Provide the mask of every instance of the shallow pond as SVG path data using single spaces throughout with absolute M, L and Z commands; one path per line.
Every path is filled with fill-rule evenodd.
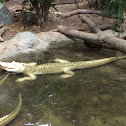
M 23 100 L 23 105 L 21 110 L 19 114 L 8 126 L 22 126 L 26 125 L 41 126 L 126 126 L 126 71 L 125 60 L 121 60 L 113 63 L 98 67 L 94 68 L 80 70 L 76 70 L 75 73 L 76 73 L 73 77 L 65 79 L 61 79 L 58 77 L 62 74 L 46 75 L 38 75 L 36 80 L 32 81 L 25 81 L 21 83 L 16 83 L 15 81 L 17 78 L 25 76 L 21 74 L 11 74 L 3 84 L 0 88 L 0 117 L 8 114 L 13 111 L 16 107 L 18 103 L 18 97 L 20 92 Z M 48 62 L 52 62 L 56 58 L 65 59 L 71 61 L 89 60 L 108 57 L 115 56 L 119 54 L 119 52 L 104 49 L 97 51 L 86 49 L 85 47 L 77 45 L 71 46 L 55 49 L 51 49 L 47 52 L 35 53 L 37 54 L 32 53 L 13 58 L 12 60 L 20 61 L 25 62 L 36 62 L 39 64 Z M 1 71 L 1 76 L 7 72 Z

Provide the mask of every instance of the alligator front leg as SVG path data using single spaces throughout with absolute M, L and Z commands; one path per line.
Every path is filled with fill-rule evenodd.
M 63 72 L 67 74 L 65 74 L 60 76 L 60 78 L 64 79 L 70 77 L 71 77 L 76 74 L 72 71 L 71 72 L 72 68 L 66 67 L 68 68 L 64 68 Z
M 29 76 L 28 77 L 20 78 L 15 81 L 17 82 L 22 82 L 26 80 L 35 80 L 36 79 L 36 75 L 31 73 L 29 73 L 25 74 Z

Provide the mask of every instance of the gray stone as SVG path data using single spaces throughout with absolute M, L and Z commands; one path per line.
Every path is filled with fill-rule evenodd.
M 17 42 L 17 48 L 21 50 L 30 48 L 34 48 L 35 47 L 39 44 L 40 40 L 37 36 L 30 32 L 21 32 L 23 33 L 18 33 L 18 34 L 14 36 L 13 40 L 16 40 Z
M 104 30 L 103 33 L 105 35 L 113 37 L 119 37 L 119 33 L 111 29 L 106 29 L 108 30 Z
M 0 24 L 4 23 L 5 24 L 9 24 L 13 23 L 13 17 L 9 10 L 6 8 L 7 7 L 3 5 L 5 4 L 0 3 Z
M 42 32 L 37 34 L 36 34 L 40 39 L 46 42 L 47 45 L 48 43 L 48 48 L 56 48 L 64 46 L 67 44 L 72 42 L 73 44 L 73 40 L 72 40 L 65 35 L 61 33 L 57 32 Z
M 59 43 L 69 41 L 71 41 L 71 39 L 70 39 L 65 35 L 61 33 L 57 32 L 42 32 L 37 34 L 36 34 L 40 39 L 46 41 L 44 42 L 48 42 L 51 43 L 49 42 L 54 43 Z
M 42 32 L 38 34 L 36 34 L 36 35 L 30 32 L 21 32 L 23 33 L 19 33 L 16 35 L 10 40 L 6 41 L 2 43 L 0 43 L 0 51 L 1 55 L 0 60 L 4 60 L 19 54 L 26 53 L 35 51 L 33 52 L 41 51 L 45 51 L 49 48 L 55 48 L 63 46 L 71 42 L 73 42 L 73 41 L 64 35 L 60 33 L 56 32 Z

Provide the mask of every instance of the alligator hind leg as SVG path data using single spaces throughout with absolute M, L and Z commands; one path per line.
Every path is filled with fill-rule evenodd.
M 71 70 L 73 69 L 69 68 L 64 68 L 63 72 L 67 74 L 65 74 L 60 76 L 60 78 L 64 79 L 70 77 L 71 77 L 76 74 L 72 71 Z
M 18 82 L 22 82 L 26 80 L 35 80 L 36 79 L 36 75 L 35 75 L 31 73 L 30 73 L 25 74 L 29 76 L 28 77 L 20 78 L 15 81 Z

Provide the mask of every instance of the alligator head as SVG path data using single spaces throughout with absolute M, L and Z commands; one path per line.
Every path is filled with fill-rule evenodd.
M 24 71 L 24 67 L 23 64 L 18 62 L 12 61 L 13 62 L 8 63 L 10 62 L 0 62 L 0 68 L 1 68 L 7 71 L 11 72 L 15 72 L 20 73 Z

